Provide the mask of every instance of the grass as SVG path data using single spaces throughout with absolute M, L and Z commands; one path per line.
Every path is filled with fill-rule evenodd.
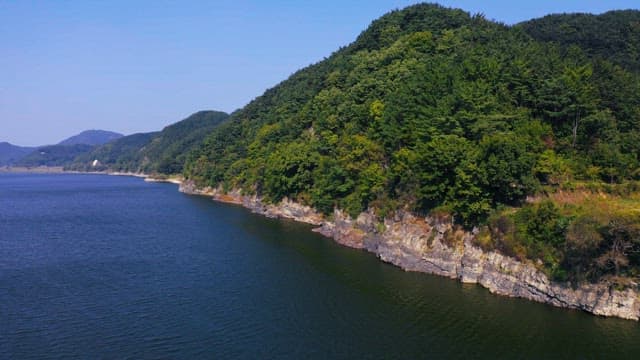
M 626 217 L 636 217 L 640 222 L 640 189 L 638 189 L 637 182 L 630 184 L 624 184 L 612 185 L 592 182 L 577 184 L 574 190 L 553 189 L 537 196 L 528 198 L 526 202 L 533 203 L 539 203 L 546 200 L 550 200 L 558 206 L 562 214 L 566 216 L 579 215 L 589 215 L 594 218 L 604 220 L 609 218 L 614 215 Z

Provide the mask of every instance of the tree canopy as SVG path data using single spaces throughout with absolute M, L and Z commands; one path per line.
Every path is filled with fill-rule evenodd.
M 633 179 L 640 149 L 638 142 L 640 118 L 638 74 L 602 57 L 593 57 L 593 43 L 568 38 L 556 43 L 533 31 L 547 22 L 533 22 L 510 27 L 437 5 L 421 4 L 390 13 L 375 21 L 352 43 L 321 62 L 301 70 L 232 115 L 229 121 L 217 128 L 190 157 L 185 170 L 187 176 L 214 187 L 221 183 L 276 200 L 285 196 L 301 200 L 329 212 L 335 206 L 347 209 L 354 215 L 378 201 L 402 200 L 416 211 L 427 212 L 435 207 L 457 203 L 454 208 L 478 209 L 458 216 L 480 218 L 499 205 L 517 205 L 540 187 L 570 174 L 571 179 L 596 177 L 613 183 Z M 637 11 L 602 15 L 605 22 L 612 17 L 635 18 Z M 460 204 L 462 189 L 474 189 L 466 204 Z M 559 170 L 548 164 L 550 153 Z

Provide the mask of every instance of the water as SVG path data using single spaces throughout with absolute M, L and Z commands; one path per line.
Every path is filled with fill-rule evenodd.
M 331 240 L 311 232 L 307 225 L 255 216 L 243 208 L 177 192 L 176 185 L 146 183 L 136 178 L 89 175 L 40 175 L 0 174 L 0 359 L 83 358 L 281 358 L 286 359 L 495 358 L 636 358 L 640 352 L 640 325 L 632 321 L 602 318 L 521 300 L 495 296 L 480 287 L 433 276 L 406 272 L 377 260 L 372 254 L 341 247 Z

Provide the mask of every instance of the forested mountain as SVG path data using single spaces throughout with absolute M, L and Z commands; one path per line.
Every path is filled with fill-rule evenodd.
M 101 130 L 86 130 L 74 136 L 68 138 L 57 144 L 60 145 L 74 145 L 78 144 L 93 145 L 101 145 L 106 143 L 117 139 L 122 137 L 123 135 L 119 133 L 109 131 Z
M 115 132 L 100 130 L 88 130 L 66 139 L 55 145 L 50 145 L 38 147 L 16 147 L 7 143 L 0 144 L 0 165 L 12 165 L 29 167 L 46 166 L 64 166 L 69 164 L 78 156 L 93 150 L 96 146 L 121 137 L 124 135 Z
M 93 149 L 75 157 L 71 163 L 66 165 L 67 168 L 73 170 L 107 170 L 109 169 L 126 172 L 139 172 L 142 160 L 141 151 L 159 132 L 151 132 L 149 133 L 140 133 L 128 135 Z M 100 162 L 94 164 L 95 159 Z
M 69 168 L 83 170 L 102 170 L 106 169 L 120 171 L 170 174 L 181 173 L 187 155 L 194 147 L 198 146 L 211 131 L 222 122 L 228 118 L 228 114 L 216 111 L 200 111 L 179 122 L 166 127 L 160 132 L 145 133 L 126 136 L 99 147 L 92 151 L 77 157 Z M 99 165 L 94 165 L 94 160 L 98 160 Z
M 93 149 L 94 145 L 82 144 L 76 144 L 72 145 L 52 145 L 40 147 L 30 153 L 19 160 L 14 165 L 26 167 L 51 166 L 64 166 L 72 162 L 76 157 Z
M 622 44 L 609 44 L 608 34 L 601 39 L 609 47 L 601 48 L 596 36 L 553 38 L 546 19 L 511 27 L 489 21 L 483 17 L 424 3 L 389 13 L 374 22 L 352 44 L 335 52 L 328 58 L 297 73 L 259 97 L 218 126 L 197 150 L 191 153 L 183 173 L 201 185 L 240 188 L 275 202 L 286 196 L 330 214 L 336 206 L 354 215 L 372 207 L 381 218 L 403 208 L 422 214 L 433 212 L 452 214 L 456 222 L 469 228 L 479 227 L 479 244 L 521 258 L 536 259 L 553 278 L 574 280 L 631 277 L 640 273 L 640 197 L 638 193 L 640 142 L 640 78 L 634 67 L 635 41 L 621 35 Z M 612 12 L 596 20 L 601 29 L 629 23 L 627 19 L 638 18 L 638 11 Z M 552 24 L 560 29 L 576 27 L 572 14 L 553 18 Z
M 517 25 L 536 40 L 559 43 L 565 50 L 572 46 L 578 46 L 588 55 L 593 58 L 604 59 L 633 71 L 640 71 L 640 12 L 636 10 L 619 10 L 605 13 L 600 15 L 586 14 L 563 14 L 551 15 L 521 23 Z
M 33 147 L 23 147 L 14 145 L 7 142 L 0 142 L 0 166 L 5 166 L 12 165 L 16 163 L 21 159 L 36 149 Z

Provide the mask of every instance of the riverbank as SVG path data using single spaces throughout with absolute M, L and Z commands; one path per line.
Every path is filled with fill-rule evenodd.
M 339 209 L 328 219 L 311 208 L 286 199 L 275 205 L 266 203 L 256 196 L 245 196 L 238 190 L 226 192 L 209 187 L 199 188 L 191 181 L 185 181 L 182 176 L 162 176 L 125 172 L 79 172 L 48 168 L 31 168 L 24 172 L 41 173 L 69 173 L 140 177 L 149 182 L 164 182 L 176 184 L 183 193 L 210 197 L 216 201 L 241 205 L 256 213 L 273 218 L 286 218 L 318 226 L 312 230 L 330 238 L 342 245 L 371 252 L 380 259 L 408 271 L 416 271 L 448 277 L 466 283 L 476 283 L 499 295 L 522 298 L 559 307 L 581 310 L 597 315 L 617 317 L 634 320 L 640 320 L 640 294 L 632 289 L 618 290 L 607 284 L 582 284 L 576 287 L 566 284 L 553 282 L 532 263 L 522 262 L 494 251 L 485 251 L 474 245 L 474 233 L 464 231 L 454 226 L 449 218 L 419 217 L 407 212 L 399 213 L 393 218 L 380 221 L 371 213 L 362 213 L 354 220 Z M 20 172 L 17 167 L 11 172 Z
M 47 166 L 31 167 L 20 167 L 6 166 L 2 166 L 0 169 L 0 173 L 38 173 L 45 174 L 64 173 L 66 172 L 63 167 L 51 167 Z
M 0 173 L 23 173 L 46 174 L 94 174 L 116 176 L 129 176 L 142 178 L 147 182 L 163 182 L 176 184 L 178 185 L 182 183 L 183 179 L 182 175 L 174 175 L 170 176 L 160 175 L 153 175 L 137 172 L 105 171 L 86 171 L 66 170 L 61 166 L 49 166 L 27 167 L 2 166 L 0 169 Z
M 9 166 L 0 167 L 0 172 L 5 173 L 24 173 L 47 174 L 98 174 L 108 175 L 123 176 L 129 176 L 140 177 L 145 178 L 150 176 L 142 173 L 122 172 L 102 171 L 85 171 L 67 170 L 60 166 L 43 166 L 31 167 Z
M 322 234 L 345 246 L 370 251 L 383 261 L 393 264 L 405 270 L 421 272 L 448 277 L 466 283 L 476 283 L 499 295 L 522 298 L 565 308 L 581 310 L 597 315 L 618 317 L 633 320 L 640 320 L 640 294 L 632 289 L 618 290 L 607 284 L 582 284 L 574 288 L 569 284 L 553 282 L 533 264 L 522 262 L 494 251 L 485 251 L 474 245 L 475 234 L 455 227 L 449 218 L 419 217 L 407 212 L 399 213 L 393 218 L 380 221 L 371 213 L 362 213 L 355 220 L 340 210 L 335 210 L 331 220 L 326 218 L 309 207 L 285 199 L 276 205 L 264 203 L 258 196 L 244 196 L 237 190 L 226 192 L 209 187 L 199 189 L 192 181 L 181 181 L 179 190 L 184 193 L 211 197 L 216 201 L 242 205 L 256 213 L 271 217 L 282 217 L 318 226 L 314 231 Z

